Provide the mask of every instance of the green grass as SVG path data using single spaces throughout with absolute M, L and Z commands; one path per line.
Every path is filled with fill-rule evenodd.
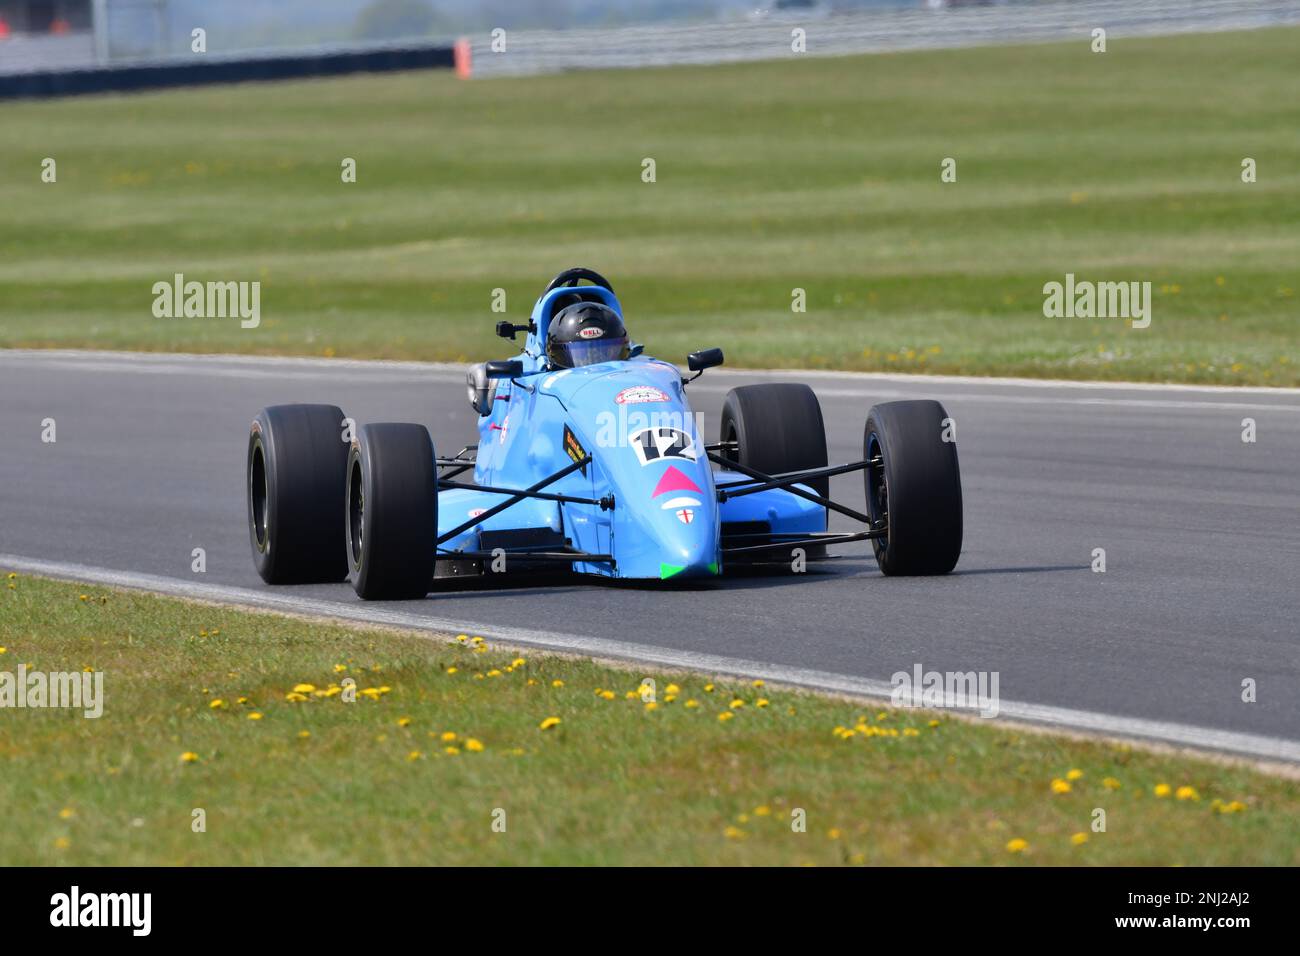
M 936 715 L 682 674 L 616 669 L 595 662 L 488 648 L 479 652 L 445 638 L 350 628 L 19 576 L 0 589 L 0 671 L 103 670 L 106 704 L 99 720 L 60 710 L 0 710 L 0 864 L 1043 864 L 1300 864 L 1300 787 L 1292 781 L 1226 763 L 942 718 Z M 299 682 L 322 689 L 355 679 L 359 697 L 285 699 Z M 650 709 L 633 693 L 644 676 L 656 680 L 657 708 Z M 1195 788 L 1196 798 L 1155 795 L 1160 785 Z M 860 724 L 882 732 L 841 738 L 833 730 Z M 1094 808 L 1106 810 L 1107 832 L 1091 833 Z M 206 832 L 192 832 L 193 809 L 206 811 Z M 795 809 L 805 811 L 806 833 L 791 829 Z M 505 833 L 491 829 L 496 809 L 505 810 Z M 1051 786 L 1082 770 L 1064 794 Z M 1224 814 L 1217 807 L 1234 800 L 1246 808 Z M 1021 853 L 1006 849 L 1017 838 L 1029 844 Z
M 505 288 L 512 317 L 525 315 L 547 278 L 575 263 L 603 270 L 623 298 L 634 335 L 654 354 L 681 361 L 692 348 L 724 346 L 729 364 L 1281 385 L 1300 385 L 1300 337 L 1294 335 L 1300 242 L 1300 28 L 1113 41 L 1107 54 L 1091 54 L 1086 37 L 1072 43 L 465 82 L 432 72 L 1 104 L 0 346 L 72 346 L 465 360 L 504 355 L 507 346 L 492 337 L 491 290 Z M 1119 320 L 1044 319 L 1042 286 L 1071 272 L 1082 279 L 1151 281 L 1154 299 L 1152 327 L 1135 331 Z M 151 286 L 179 271 L 192 280 L 261 280 L 263 325 L 250 331 L 229 319 L 154 319 Z M 39 182 L 42 158 L 57 159 L 58 183 Z M 357 159 L 358 183 L 340 183 L 342 158 Z M 1258 183 L 1240 182 L 1242 157 L 1258 161 Z M 940 183 L 942 158 L 958 160 L 958 182 Z M 657 160 L 657 183 L 641 182 L 642 158 Z M 793 288 L 807 290 L 807 313 L 791 313 Z

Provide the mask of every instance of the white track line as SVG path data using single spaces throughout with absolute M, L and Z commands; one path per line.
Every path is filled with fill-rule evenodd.
M 144 590 L 178 597 L 266 608 L 298 614 L 396 626 L 416 630 L 443 633 L 474 633 L 504 643 L 751 679 L 859 697 L 889 700 L 893 686 L 883 681 L 647 645 L 555 632 L 507 627 L 419 615 L 370 604 L 340 603 L 295 596 L 287 590 L 260 590 L 212 584 L 0 553 L 0 568 L 109 586 Z M 1178 746 L 1226 752 L 1300 764 L 1300 742 L 1173 723 L 1121 717 L 1093 712 L 999 700 L 1000 718 L 1115 736 L 1150 740 Z
M 464 376 L 466 365 L 457 363 L 229 354 L 162 353 L 59 349 L 0 349 L 0 363 L 26 359 L 38 364 L 69 364 L 99 370 L 115 369 L 119 365 L 168 367 L 195 373 L 195 365 L 204 367 L 198 370 L 215 375 L 234 374 L 240 370 L 220 368 L 227 364 L 252 368 L 296 368 L 328 371 L 399 372 Z M 965 385 L 1042 389 L 1207 393 L 1295 398 L 1300 395 L 1300 388 L 1282 387 L 1203 385 L 1167 383 L 1099 381 L 842 371 L 818 369 L 718 369 L 709 370 L 709 377 L 728 377 L 842 379 L 867 387 L 876 382 L 934 386 Z
M 878 400 L 914 397 L 917 392 L 881 387 L 877 383 L 933 388 L 933 396 L 946 401 L 1027 406 L 1061 405 L 1159 409 L 1177 411 L 1222 410 L 1300 413 L 1300 404 L 1286 401 L 1300 397 L 1300 389 L 1099 382 L 841 372 L 818 370 L 767 370 L 719 369 L 709 372 L 711 378 L 839 380 L 852 387 L 818 387 L 818 395 Z M 465 366 L 431 363 L 256 356 L 25 350 L 0 350 L 0 366 L 29 362 L 47 368 L 116 374 L 129 370 L 131 374 L 191 376 L 218 378 L 327 381 L 347 373 L 350 384 L 359 384 L 356 373 L 369 375 L 367 383 L 463 382 Z M 1124 390 L 1251 397 L 1269 396 L 1273 402 L 1215 401 L 1180 398 L 1101 397 L 1095 394 L 1071 397 L 1041 393 L 1053 390 Z M 690 387 L 693 393 L 724 394 L 734 385 L 701 382 Z M 987 390 L 1000 387 L 1041 390 L 1037 395 L 995 394 Z M 942 390 L 954 385 L 979 386 L 980 391 L 952 392 Z

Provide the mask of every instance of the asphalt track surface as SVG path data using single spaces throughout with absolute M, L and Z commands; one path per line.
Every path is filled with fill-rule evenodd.
M 1300 762 L 1300 390 L 1219 389 L 814 373 L 709 372 L 688 391 L 714 438 L 723 396 L 734 385 L 767 380 L 806 380 L 822 400 L 832 464 L 859 459 L 866 412 L 877 401 L 926 396 L 940 399 L 956 422 L 965 504 L 965 545 L 956 573 L 942 578 L 886 579 L 879 573 L 865 541 L 838 549 L 841 556 L 798 575 L 746 576 L 689 587 L 618 586 L 578 579 L 439 589 L 422 602 L 362 603 L 347 584 L 268 589 L 253 572 L 245 520 L 244 460 L 248 422 L 265 405 L 303 400 L 336 403 L 358 421 L 418 421 L 427 425 L 441 454 L 476 440 L 460 367 L 328 360 L 0 351 L 0 567 L 443 631 L 453 627 L 501 640 L 867 694 L 888 693 L 891 674 L 912 669 L 998 672 L 1002 716 Z M 861 476 L 836 477 L 832 496 L 862 508 Z M 195 547 L 206 549 L 207 573 L 190 571 Z M 57 442 L 40 441 L 45 418 L 57 420 Z M 1095 548 L 1106 549 L 1106 573 L 1090 569 Z M 1243 418 L 1256 421 L 1257 441 L 1242 442 Z M 1245 679 L 1255 681 L 1256 702 L 1241 700 Z

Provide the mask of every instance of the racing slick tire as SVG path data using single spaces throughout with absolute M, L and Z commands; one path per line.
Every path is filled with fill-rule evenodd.
M 362 426 L 357 432 L 348 457 L 346 472 L 346 535 L 348 562 L 354 589 L 363 600 L 424 598 L 432 586 L 436 560 L 437 516 L 437 486 L 434 447 L 426 427 L 418 424 L 381 423 Z
M 963 527 L 961 485 L 956 445 L 951 420 L 943 406 L 934 400 L 910 400 L 878 404 L 869 411 L 864 434 L 864 457 L 869 463 L 864 472 L 867 506 L 874 525 L 887 528 L 886 537 L 871 539 L 878 564 L 884 575 L 937 575 L 953 571 L 961 550 Z
M 723 455 L 733 461 L 769 475 L 826 467 L 828 462 L 824 424 L 818 398 L 808 385 L 793 383 L 766 383 L 733 388 L 726 396 L 721 415 L 719 438 L 725 442 L 736 441 L 738 446 L 733 450 L 724 450 Z M 828 497 L 829 477 L 822 477 L 803 483 L 823 497 Z
M 295 404 L 266 407 L 251 422 L 246 464 L 247 513 L 254 562 L 259 575 L 268 584 L 339 582 L 347 578 L 346 552 L 338 544 L 338 525 L 343 502 L 349 446 L 344 440 L 344 413 L 335 405 Z

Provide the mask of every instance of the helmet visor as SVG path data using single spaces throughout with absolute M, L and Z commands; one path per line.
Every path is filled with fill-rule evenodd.
M 558 343 L 556 347 L 562 354 L 565 366 L 573 368 L 582 367 L 626 358 L 628 351 L 628 340 L 625 335 L 617 337 L 575 341 L 566 343 Z

